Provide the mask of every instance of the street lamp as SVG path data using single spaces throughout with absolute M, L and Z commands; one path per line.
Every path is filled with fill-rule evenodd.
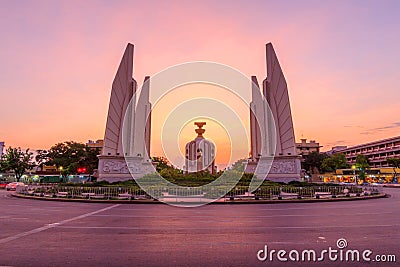
M 62 179 L 62 175 L 63 167 L 61 166 L 59 167 L 60 175 L 61 180 Z
M 355 171 L 356 167 L 357 166 L 353 165 L 351 167 L 353 170 L 353 175 L 355 183 L 356 186 L 357 184 L 357 179 Z

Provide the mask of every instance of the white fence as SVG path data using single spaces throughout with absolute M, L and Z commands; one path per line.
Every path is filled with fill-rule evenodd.
M 18 187 L 17 192 L 22 194 L 46 197 L 100 199 L 127 199 L 131 200 L 140 199 L 145 199 L 194 198 L 201 198 L 205 199 L 216 198 L 227 198 L 231 200 L 238 199 L 253 199 L 257 200 L 290 199 L 295 198 L 299 199 L 308 198 L 325 198 L 348 197 L 377 194 L 381 192 L 381 188 L 372 186 L 361 187 L 351 186 L 310 186 L 304 187 L 282 186 L 275 186 L 261 187 L 253 192 L 249 192 L 247 187 L 236 187 L 225 194 L 227 188 L 219 187 L 199 188 L 195 187 L 181 188 L 164 188 L 156 187 L 148 189 L 148 193 L 138 187 L 103 187 L 81 186 L 65 186 L 54 184 L 48 184 L 46 185 L 30 185 L 23 187 Z

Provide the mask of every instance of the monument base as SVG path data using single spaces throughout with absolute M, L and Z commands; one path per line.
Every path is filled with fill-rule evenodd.
M 99 158 L 98 181 L 107 181 L 111 183 L 113 182 L 124 181 L 141 178 L 146 174 L 149 174 L 155 172 L 155 169 L 150 159 L 146 160 L 141 157 L 129 157 L 113 156 L 101 155 L 97 158 Z
M 258 179 L 270 180 L 276 182 L 283 182 L 287 183 L 291 181 L 301 181 L 300 172 L 301 171 L 300 158 L 299 156 L 277 156 L 273 158 L 271 157 L 262 157 L 259 159 L 253 161 L 249 160 L 245 169 L 245 173 L 254 173 Z

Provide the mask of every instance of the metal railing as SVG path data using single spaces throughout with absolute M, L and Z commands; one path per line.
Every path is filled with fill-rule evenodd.
M 196 188 L 198 187 L 182 188 L 162 188 L 158 187 L 150 188 L 147 193 L 141 188 L 132 186 L 116 187 L 67 186 L 52 184 L 46 185 L 35 185 L 21 186 L 17 187 L 17 193 L 42 197 L 61 198 L 75 198 L 98 199 L 128 199 L 132 200 L 139 199 L 165 199 L 182 198 L 191 199 L 189 198 L 206 199 L 219 198 L 232 200 L 237 199 L 253 199 L 257 200 L 261 199 L 270 200 L 278 199 L 305 198 L 322 198 L 349 197 L 365 195 L 379 194 L 383 190 L 379 187 L 373 186 L 318 186 L 297 187 L 291 186 L 267 186 L 261 187 L 253 192 L 249 192 L 247 187 L 242 186 L 233 188 L 226 195 L 227 188 L 222 187 Z

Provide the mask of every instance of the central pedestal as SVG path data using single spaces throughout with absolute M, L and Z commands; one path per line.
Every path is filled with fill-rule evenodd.
M 245 171 L 247 173 L 254 173 L 258 179 L 262 179 L 269 180 L 277 182 L 283 182 L 287 183 L 291 181 L 300 181 L 300 172 L 301 168 L 299 156 L 279 156 L 272 158 L 266 158 L 262 157 L 257 160 L 253 161 L 248 161 Z
M 111 183 L 119 181 L 124 181 L 143 177 L 143 175 L 153 173 L 156 171 L 150 159 L 144 159 L 141 157 L 130 157 L 112 156 L 101 155 L 99 158 L 99 167 L 98 172 L 99 176 L 98 181 L 107 181 Z

